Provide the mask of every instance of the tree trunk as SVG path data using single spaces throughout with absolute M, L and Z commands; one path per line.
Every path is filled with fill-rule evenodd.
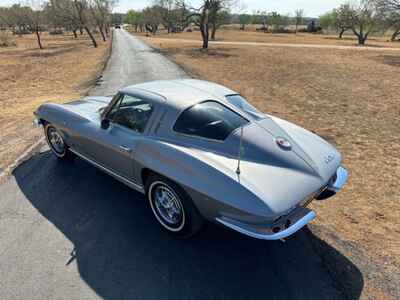
M 200 28 L 201 33 L 203 42 L 202 48 L 204 49 L 208 49 L 209 43 L 209 9 L 208 7 L 204 7 L 201 15 Z
M 87 33 L 89 36 L 91 40 L 94 47 L 97 48 L 97 43 L 94 37 L 87 26 L 84 27 L 84 28 Z
M 215 40 L 217 28 L 217 26 L 215 22 L 213 22 L 212 25 L 212 27 L 211 40 Z
M 354 28 L 352 29 L 354 34 L 358 37 L 358 45 L 365 45 L 365 43 L 368 38 L 369 33 L 370 34 L 369 30 L 368 32 L 364 32 L 363 28 L 361 27 L 359 32 Z
M 77 39 L 77 34 L 76 29 L 73 29 L 72 31 L 75 39 L 76 37 Z
M 152 33 L 152 28 L 149 24 L 145 24 L 145 27 L 146 31 Z
M 343 35 L 346 30 L 342 28 L 340 31 L 339 35 L 339 39 L 342 39 L 343 37 Z
M 245 31 L 245 24 L 241 24 L 240 29 L 241 31 Z
M 209 43 L 209 27 L 208 23 L 206 24 L 202 24 L 201 27 L 201 33 L 203 41 L 202 49 L 208 49 Z
M 109 37 L 109 25 L 107 24 L 104 26 L 105 30 L 106 36 Z
M 399 35 L 400 37 L 400 28 L 396 30 L 393 34 L 391 38 L 391 41 L 394 42 Z
M 361 34 L 359 35 L 358 36 L 358 44 L 361 45 L 365 45 L 365 43 L 367 39 L 368 35 L 365 35 Z
M 158 30 L 158 25 L 154 24 L 153 23 L 152 30 L 152 34 L 155 35 L 156 35 L 156 34 Z
M 43 49 L 40 37 L 39 29 L 40 28 L 36 27 L 36 30 L 35 30 L 37 38 L 38 45 L 40 49 Z
M 296 22 L 295 34 L 299 33 L 298 32 L 298 24 Z
M 102 37 L 104 43 L 105 41 L 106 43 L 106 38 L 104 34 L 103 29 L 101 25 L 98 26 L 98 27 Z

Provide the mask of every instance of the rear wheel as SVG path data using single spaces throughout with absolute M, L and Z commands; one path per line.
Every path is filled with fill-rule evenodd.
M 159 224 L 171 234 L 177 237 L 186 238 L 192 236 L 200 230 L 203 224 L 203 220 L 193 203 L 191 199 L 184 190 L 175 183 L 168 179 L 152 173 L 149 177 L 146 183 L 146 188 L 147 196 L 152 211 Z
M 45 134 L 46 138 L 46 140 L 52 152 L 56 157 L 60 159 L 65 160 L 73 158 L 73 154 L 68 150 L 68 147 L 59 131 L 51 124 L 47 123 L 44 127 Z

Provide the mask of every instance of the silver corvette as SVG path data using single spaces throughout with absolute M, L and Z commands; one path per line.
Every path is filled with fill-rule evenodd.
M 341 166 L 341 155 L 333 146 L 313 133 L 281 119 L 262 113 L 249 104 L 240 94 L 217 84 L 196 80 L 173 80 L 149 82 L 124 88 L 113 97 L 88 97 L 62 105 L 49 103 L 40 106 L 34 113 L 39 124 L 43 125 L 46 139 L 52 151 L 59 159 L 68 160 L 77 156 L 85 160 L 141 193 L 145 194 L 155 218 L 167 231 L 177 236 L 186 237 L 198 232 L 205 220 L 217 223 L 251 237 L 267 240 L 285 239 L 299 230 L 316 217 L 316 213 L 307 207 L 313 199 L 322 200 L 335 195 L 344 185 L 347 179 L 347 170 Z

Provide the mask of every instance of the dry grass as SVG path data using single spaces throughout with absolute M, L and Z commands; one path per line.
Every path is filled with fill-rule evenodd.
M 86 93 L 103 67 L 109 43 L 100 43 L 97 49 L 92 47 L 89 40 L 84 36 L 74 39 L 70 35 L 52 36 L 43 33 L 43 40 L 44 50 L 38 50 L 34 34 L 16 38 L 17 47 L 0 48 L 0 109 L 0 171 L 10 163 L 43 134 L 32 126 L 33 112 L 41 103 L 49 101 L 54 102 L 61 102 L 79 97 Z
M 143 39 L 169 56 L 196 77 L 220 83 L 240 92 L 262 111 L 284 118 L 316 132 L 335 144 L 344 156 L 344 165 L 350 170 L 350 179 L 345 189 L 332 200 L 312 204 L 320 216 L 314 226 L 320 228 L 320 235 L 356 264 L 363 273 L 365 284 L 363 294 L 364 298 L 399 297 L 398 292 L 390 289 L 397 284 L 386 280 L 398 280 L 400 272 L 400 106 L 399 100 L 400 82 L 400 53 L 325 49 L 308 49 L 276 48 L 218 45 L 206 52 L 196 49 L 198 45 L 181 44 L 175 40 L 159 42 L 149 38 Z M 220 39 L 232 39 L 232 33 L 228 32 Z M 248 39 L 240 35 L 236 31 L 237 40 Z M 322 37 L 314 37 L 319 42 Z

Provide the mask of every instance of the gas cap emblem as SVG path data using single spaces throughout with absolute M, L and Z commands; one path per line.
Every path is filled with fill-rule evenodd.
M 332 162 L 335 158 L 335 156 L 333 155 L 327 155 L 329 156 L 325 156 L 325 163 L 328 164 Z
M 278 146 L 285 150 L 291 150 L 292 147 L 290 142 L 287 139 L 283 137 L 277 137 L 276 140 L 276 144 L 277 142 Z

